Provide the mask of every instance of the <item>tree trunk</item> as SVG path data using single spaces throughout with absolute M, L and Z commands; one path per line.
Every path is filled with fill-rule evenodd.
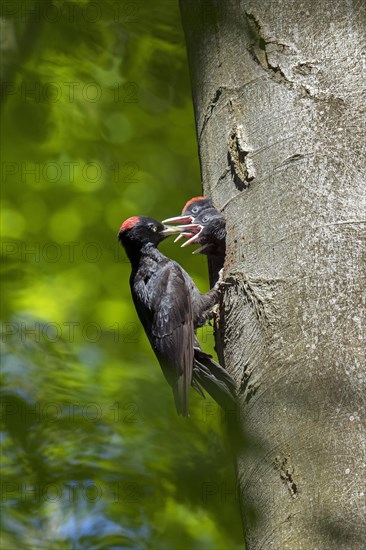
M 364 160 L 365 156 L 365 78 L 363 71 L 366 20 L 364 2 L 355 0 L 216 0 L 180 0 L 189 58 L 204 191 L 225 214 L 227 225 L 226 279 L 233 284 L 225 291 L 219 347 L 227 369 L 235 377 L 239 389 L 240 417 L 246 443 L 237 454 L 238 480 L 246 542 L 249 549 L 327 550 L 331 548 L 356 550 L 366 548 L 365 525 L 364 451 L 365 377 L 361 320 L 363 311 L 362 297 L 366 287 L 362 247 L 365 218 Z

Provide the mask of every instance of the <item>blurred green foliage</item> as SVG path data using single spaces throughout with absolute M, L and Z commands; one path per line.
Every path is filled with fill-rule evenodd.
M 146 214 L 160 219 L 179 213 L 186 199 L 201 192 L 187 61 L 177 2 L 169 0 L 120 2 L 115 0 L 39 1 L 11 1 L 2 5 L 2 183 L 2 273 L 3 281 L 2 334 L 2 513 L 1 549 L 93 548 L 226 549 L 241 547 L 241 529 L 235 487 L 235 476 L 220 410 L 209 398 L 204 401 L 192 392 L 190 419 L 176 417 L 172 396 L 135 314 L 128 284 L 130 266 L 115 237 L 122 221 L 133 214 Z M 182 263 L 193 275 L 202 292 L 208 288 L 206 260 L 165 241 L 162 250 Z M 205 350 L 213 350 L 213 331 L 209 325 L 198 334 Z

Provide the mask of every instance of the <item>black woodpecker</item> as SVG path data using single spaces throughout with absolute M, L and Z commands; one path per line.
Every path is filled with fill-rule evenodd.
M 160 242 L 170 235 L 179 232 L 179 228 L 167 226 L 149 217 L 143 216 L 135 216 L 126 220 L 119 229 L 118 237 L 126 252 L 132 267 L 130 282 L 132 296 L 137 313 L 167 381 L 172 388 L 176 407 L 178 414 L 185 416 L 189 415 L 188 398 L 189 389 L 191 385 L 203 396 L 202 387 L 225 409 L 235 406 L 235 385 L 229 374 L 207 354 L 202 351 L 195 335 L 195 329 L 206 322 L 213 307 L 218 301 L 220 289 L 218 284 L 207 293 L 201 294 L 191 277 L 178 263 L 168 258 L 159 251 L 157 247 Z
M 196 197 L 189 200 L 184 207 L 181 216 L 166 219 L 162 223 L 174 223 L 183 224 L 180 226 L 181 232 L 174 242 L 184 238 L 189 239 L 181 246 L 186 246 L 189 244 L 197 243 L 202 245 L 192 253 L 194 254 L 201 253 L 208 257 L 209 273 L 210 283 L 212 287 L 218 279 L 219 273 L 224 265 L 226 249 L 226 225 L 224 216 L 218 210 L 214 208 L 211 199 L 204 197 Z

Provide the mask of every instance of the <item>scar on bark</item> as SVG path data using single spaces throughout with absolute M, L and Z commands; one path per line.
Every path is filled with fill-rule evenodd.
M 275 469 L 279 471 L 281 480 L 286 483 L 287 487 L 292 498 L 298 498 L 298 487 L 294 480 L 293 476 L 294 472 L 294 467 L 290 463 L 290 457 L 286 456 L 282 458 L 280 456 L 276 456 L 274 460 L 274 465 Z
M 276 66 L 270 63 L 267 53 L 266 46 L 270 44 L 275 44 L 278 51 L 284 52 L 290 49 L 289 45 L 278 42 L 268 41 L 268 37 L 264 36 L 259 20 L 252 14 L 248 12 L 245 12 L 251 33 L 253 41 L 248 50 L 255 62 L 265 70 L 271 74 L 272 78 L 278 82 L 282 82 L 292 86 L 293 84 L 286 76 L 279 66 Z
M 200 139 L 206 126 L 208 122 L 211 117 L 212 113 L 222 94 L 222 89 L 220 86 L 215 92 L 213 96 L 210 101 L 205 113 L 204 118 L 199 136 L 199 140 Z
M 248 47 L 248 50 L 255 63 L 265 70 L 272 80 L 278 83 L 283 84 L 290 89 L 295 89 L 295 81 L 287 76 L 278 63 L 271 62 L 269 58 L 269 54 L 275 51 L 285 54 L 290 52 L 292 46 L 278 41 L 265 34 L 265 32 L 258 18 L 249 12 L 245 12 L 248 24 L 251 43 Z M 292 68 L 294 72 L 302 76 L 307 76 L 312 73 L 316 63 L 312 61 L 297 62 Z M 302 82 L 296 82 L 302 96 L 313 96 L 311 90 Z
M 231 131 L 228 140 L 228 163 L 230 167 L 232 176 L 234 183 L 238 190 L 242 191 L 249 186 L 251 181 L 255 178 L 256 174 L 255 168 L 250 153 L 254 151 L 247 143 L 245 139 L 242 125 L 234 126 Z

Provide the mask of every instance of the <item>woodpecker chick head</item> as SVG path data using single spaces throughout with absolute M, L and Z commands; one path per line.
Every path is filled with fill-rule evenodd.
M 163 220 L 162 224 L 163 223 L 173 223 L 186 224 L 193 223 L 196 217 L 204 210 L 213 207 L 212 201 L 209 197 L 199 196 L 193 198 L 188 201 L 183 208 L 181 216 L 174 217 Z
M 190 238 L 181 245 L 184 247 L 195 243 L 204 245 L 194 253 L 201 252 L 209 246 L 211 247 L 220 247 L 225 245 L 226 229 L 225 218 L 219 211 L 214 208 L 207 208 L 194 218 L 194 223 L 177 226 L 181 231 L 183 236 L 186 236 L 189 230 Z

